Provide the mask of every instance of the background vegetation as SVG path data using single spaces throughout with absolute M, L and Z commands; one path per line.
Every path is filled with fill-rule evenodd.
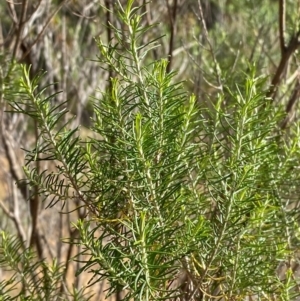
M 122 300 L 297 300 L 299 293 L 299 138 L 298 105 L 299 91 L 300 1 L 219 0 L 93 1 L 24 1 L 19 2 L 5 1 L 0 2 L 0 100 L 1 114 L 0 183 L 1 229 L 0 262 L 0 300 L 101 300 L 106 298 Z

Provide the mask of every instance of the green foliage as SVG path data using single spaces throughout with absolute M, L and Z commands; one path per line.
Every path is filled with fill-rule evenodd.
M 142 37 L 150 28 L 141 25 L 141 7 L 133 6 L 134 1 L 128 1 L 126 6 L 119 5 L 119 22 L 127 26 L 125 31 L 110 25 L 116 37 L 107 44 L 98 38 L 99 64 L 106 70 L 113 70 L 109 88 L 98 98 L 93 99 L 94 116 L 91 137 L 81 140 L 79 128 L 71 128 L 64 103 L 55 104 L 56 93 L 47 97 L 47 89 L 39 86 L 40 76 L 30 80 L 29 69 L 23 66 L 19 87 L 10 103 L 13 112 L 27 115 L 35 121 L 39 130 L 38 140 L 34 149 L 27 151 L 25 171 L 29 185 L 45 199 L 50 198 L 50 204 L 80 201 L 86 214 L 73 225 L 80 233 L 78 240 L 69 242 L 82 246 L 82 252 L 74 258 L 83 265 L 76 273 L 91 272 L 90 286 L 105 279 L 109 284 L 108 295 L 122 291 L 124 300 L 213 300 L 217 298 L 232 300 L 244 300 L 256 297 L 260 300 L 291 300 L 297 296 L 297 282 L 289 268 L 282 280 L 275 273 L 280 262 L 291 262 L 298 247 L 298 214 L 296 209 L 300 184 L 298 175 L 293 171 L 299 159 L 299 124 L 292 124 L 290 137 L 286 137 L 278 126 L 284 117 L 283 110 L 272 105 L 266 95 L 265 78 L 257 76 L 253 66 L 246 75 L 237 74 L 244 79 L 235 84 L 230 79 L 210 109 L 184 90 L 182 84 L 174 80 L 175 72 L 167 72 L 168 61 L 162 59 L 146 64 L 144 59 L 149 51 L 157 46 L 156 39 L 143 44 Z M 42 261 L 35 261 L 30 249 L 22 250 L 19 240 L 2 233 L 0 263 L 13 271 L 11 280 L 0 282 L 0 290 L 3 300 L 14 300 L 9 294 L 18 283 L 23 287 L 17 297 L 21 300 L 53 300 L 59 289 L 62 267 L 55 262 L 49 265 Z M 33 166 L 34 161 L 54 161 L 57 168 L 55 172 L 41 171 Z M 74 300 L 87 300 L 74 295 L 79 292 L 73 292 Z
M 54 300 L 59 291 L 63 267 L 61 266 L 55 261 L 48 265 L 45 261 L 34 261 L 35 255 L 30 249 L 23 249 L 22 242 L 17 238 L 11 236 L 2 231 L 1 236 L 0 259 L 0 266 L 6 270 L 11 272 L 11 278 L 7 281 L 2 281 L 0 284 L 1 300 L 28 300 L 29 296 L 31 300 Z

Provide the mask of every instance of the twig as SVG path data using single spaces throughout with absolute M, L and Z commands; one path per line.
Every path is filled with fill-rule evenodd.
M 29 201 L 30 205 L 31 225 L 30 247 L 36 246 L 39 258 L 42 259 L 43 252 L 42 249 L 40 238 L 37 227 L 38 215 L 40 199 L 39 192 L 38 194 L 39 187 L 35 185 L 34 188 L 34 195 L 32 195 Z M 36 120 L 35 123 L 35 138 L 38 142 L 39 132 Z M 35 164 L 36 166 L 36 170 L 37 174 L 40 174 L 40 161 L 36 160 Z
M 298 78 L 293 92 L 290 98 L 286 107 L 286 111 L 287 115 L 283 122 L 281 126 L 281 129 L 285 129 L 287 125 L 291 119 L 293 114 L 293 112 L 292 112 L 298 98 L 299 98 L 300 94 L 300 75 L 298 75 Z
M 268 94 L 267 92 L 267 97 L 270 98 L 270 101 L 273 102 L 276 96 L 280 82 L 281 82 L 282 76 L 285 71 L 290 58 L 294 53 L 300 45 L 300 40 L 299 42 L 300 35 L 300 31 L 299 31 L 291 37 L 287 47 L 286 44 L 285 39 L 286 15 L 286 4 L 285 0 L 279 0 L 279 32 L 281 55 L 281 59 L 271 83 L 271 85 Z
M 19 236 L 23 245 L 23 247 L 25 247 L 26 237 L 25 231 L 20 218 L 20 208 L 19 199 L 17 196 L 16 186 L 13 183 L 12 186 L 12 196 L 14 205 L 13 208 L 13 217 L 12 219 L 15 225 Z
M 149 27 L 150 26 L 154 23 L 152 14 L 152 10 L 150 9 L 150 5 L 149 1 L 145 0 L 143 0 L 143 6 L 145 10 L 146 18 L 146 23 Z M 159 56 L 158 57 L 157 49 L 155 48 L 152 49 L 153 56 L 155 61 L 158 60 Z M 174 57 L 174 52 L 173 55 Z
M 22 2 L 22 6 L 21 15 L 18 24 L 16 37 L 16 41 L 14 47 L 12 56 L 11 60 L 14 61 L 17 51 L 19 48 L 21 37 L 23 29 L 25 22 L 27 12 L 28 4 L 28 0 L 23 0 Z
M 217 89 L 223 91 L 223 86 L 221 76 L 221 71 L 214 52 L 211 42 L 209 38 L 208 32 L 206 24 L 204 17 L 201 1 L 202 0 L 198 0 L 198 5 L 200 16 L 197 16 L 198 18 L 201 22 L 203 27 L 204 33 L 204 35 L 209 47 L 209 51 L 212 57 L 213 61 L 214 69 L 217 79 L 218 85 Z
M 174 39 L 174 38 L 176 34 L 176 23 L 177 11 L 177 7 L 178 3 L 177 0 L 174 0 L 174 4 L 171 10 L 168 0 L 166 0 L 168 11 L 170 23 L 170 33 L 169 48 L 168 55 L 169 61 L 166 72 L 167 71 L 169 73 L 171 71 L 173 58 Z
M 0 199 L 0 206 L 4 213 L 8 218 L 12 220 L 13 224 L 14 223 L 17 230 L 18 236 L 19 237 L 22 244 L 22 247 L 25 248 L 26 235 L 19 216 L 19 207 L 18 200 L 16 196 L 16 190 L 14 185 L 12 185 L 12 198 L 14 206 L 13 207 L 13 213 Z
M 8 5 L 8 11 L 13 22 L 15 27 L 17 27 L 19 22 L 18 21 L 18 20 L 15 8 L 12 2 L 7 1 Z
M 108 43 L 110 43 L 111 42 L 113 37 L 112 32 L 112 30 L 110 24 L 113 24 L 111 13 L 111 5 L 109 0 L 106 0 L 105 3 L 106 8 L 107 6 L 106 14 L 107 36 Z M 113 72 L 112 68 L 109 68 L 108 72 L 108 76 L 109 92 L 110 94 L 112 91 L 112 84 L 111 80 L 113 76 Z
M 259 43 L 259 41 L 261 37 L 261 35 L 264 29 L 264 25 L 262 25 L 259 29 L 253 46 L 252 49 L 249 59 L 249 62 L 252 62 L 254 57 L 255 52 L 257 48 L 257 46 Z
M 16 182 L 17 186 L 19 189 L 22 195 L 25 200 L 27 199 L 27 191 L 26 184 L 22 179 L 23 177 L 17 162 L 16 157 L 13 151 L 9 141 L 11 139 L 10 137 L 5 130 L 2 124 L 1 132 L 2 130 L 2 140 L 4 148 L 5 154 L 9 163 L 9 166 L 11 174 L 13 178 Z
M 26 52 L 25 52 L 20 60 L 21 61 L 23 61 L 27 55 L 31 52 L 32 47 L 40 40 L 44 33 L 46 29 L 50 23 L 53 18 L 63 6 L 64 5 L 71 0 L 63 0 L 53 12 L 49 17 L 41 31 L 31 45 L 27 48 Z

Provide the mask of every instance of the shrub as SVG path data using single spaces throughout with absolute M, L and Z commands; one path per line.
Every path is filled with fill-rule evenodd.
M 150 60 L 146 53 L 158 45 L 156 39 L 143 44 L 142 38 L 150 28 L 141 25 L 141 7 L 133 7 L 133 1 L 128 1 L 126 6 L 119 5 L 119 21 L 127 26 L 125 32 L 111 25 L 115 38 L 106 44 L 100 39 L 96 40 L 99 50 L 98 63 L 111 74 L 110 85 L 100 98 L 95 97 L 93 101 L 94 116 L 88 137 L 82 137 L 79 127 L 72 128 L 64 103 L 55 103 L 56 94 L 48 95 L 47 88 L 40 88 L 40 76 L 30 79 L 30 70 L 23 65 L 18 86 L 9 91 L 11 112 L 28 115 L 34 122 L 39 130 L 38 140 L 34 149 L 26 151 L 26 185 L 31 188 L 31 199 L 38 193 L 51 207 L 71 202 L 81 208 L 81 215 L 73 227 L 79 234 L 78 238 L 70 238 L 69 243 L 81 246 L 81 252 L 74 257 L 80 264 L 77 274 L 90 272 L 90 287 L 104 280 L 108 282 L 107 295 L 117 294 L 121 300 L 239 300 L 256 298 L 260 300 L 293 300 L 298 293 L 298 285 L 293 270 L 298 244 L 297 210 L 299 179 L 296 171 L 299 158 L 299 124 L 292 124 L 289 137 L 279 127 L 285 115 L 281 107 L 274 107 L 267 96 L 266 79 L 256 75 L 255 67 L 250 65 L 248 73 L 238 75 L 243 79 L 238 84 L 228 81 L 209 108 L 184 90 L 182 83 L 175 82 L 175 72 L 167 72 L 168 60 Z M 68 293 L 62 288 L 63 266 L 55 262 L 51 265 L 33 258 L 32 252 L 6 233 L 2 232 L 0 263 L 13 271 L 13 278 L 0 282 L 0 289 L 3 300 L 23 299 L 38 300 L 65 299 Z M 54 171 L 37 169 L 35 162 L 54 161 L 56 167 Z M 75 300 L 86 300 L 83 291 L 70 293 Z M 16 298 L 9 295 L 18 282 L 22 287 Z M 275 271 L 287 267 L 280 275 Z

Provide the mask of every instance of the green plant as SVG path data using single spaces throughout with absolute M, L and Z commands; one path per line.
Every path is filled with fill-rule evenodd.
M 90 137 L 83 139 L 80 135 L 80 128 L 72 128 L 66 117 L 65 103 L 55 104 L 55 94 L 47 97 L 47 89 L 39 86 L 40 76 L 30 79 L 29 69 L 23 66 L 18 90 L 10 101 L 12 112 L 28 115 L 36 122 L 39 133 L 35 149 L 27 151 L 25 171 L 28 185 L 34 194 L 38 194 L 52 206 L 73 202 L 83 210 L 73 229 L 79 233 L 79 237 L 70 239 L 69 243 L 81 246 L 82 251 L 73 258 L 81 264 L 78 275 L 85 271 L 91 273 L 89 286 L 107 279 L 109 286 L 107 295 L 117 294 L 121 300 L 211 300 L 217 299 L 242 300 L 256 297 L 260 300 L 292 300 L 298 293 L 298 285 L 292 269 L 298 246 L 297 229 L 297 211 L 299 179 L 293 165 L 299 160 L 299 124 L 292 124 L 289 138 L 278 128 L 285 116 L 281 108 L 275 108 L 266 96 L 265 78 L 256 76 L 255 68 L 250 65 L 248 74 L 239 74 L 244 80 L 237 84 L 227 82 L 214 105 L 209 109 L 182 88 L 182 84 L 174 81 L 175 72 L 167 72 L 168 64 L 166 60 L 149 61 L 148 52 L 158 46 L 157 39 L 144 44 L 142 38 L 150 28 L 141 25 L 141 7 L 135 7 L 132 0 L 123 7 L 118 1 L 119 22 L 126 25 L 126 30 L 110 25 L 115 38 L 106 44 L 100 39 L 96 40 L 100 53 L 98 61 L 105 70 L 110 70 L 110 85 L 100 99 L 94 98 L 94 117 Z M 8 262 L 7 254 L 18 254 L 17 240 L 12 239 L 7 245 L 7 236 L 4 232 L 1 243 L 0 263 L 16 268 L 22 257 L 18 255 Z M 28 295 L 34 300 L 50 299 L 55 290 L 48 292 L 43 284 L 49 275 L 48 269 L 36 284 L 38 292 L 30 290 L 31 284 L 25 285 L 20 297 Z M 33 164 L 45 160 L 55 162 L 56 171 L 40 170 Z M 5 300 L 9 300 L 9 282 L 3 280 L 0 285 Z M 280 262 L 288 265 L 287 272 L 279 277 L 275 272 Z M 55 282 L 60 280 L 60 269 L 54 262 Z M 36 266 L 27 264 L 23 269 L 28 273 L 34 273 Z M 44 268 L 45 262 L 37 262 Z M 52 290 L 57 286 L 51 283 Z

